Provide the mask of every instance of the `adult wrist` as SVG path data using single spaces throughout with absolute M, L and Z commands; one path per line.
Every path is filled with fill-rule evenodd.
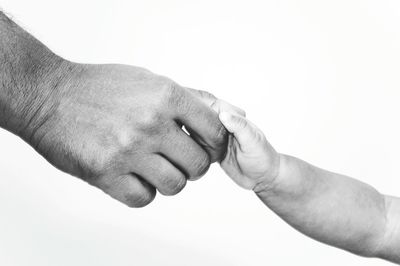
M 58 92 L 60 85 L 66 77 L 71 64 L 62 58 L 56 55 L 45 46 L 6 17 L 4 14 L 0 13 L 0 121 L 0 127 L 12 132 L 20 136 L 26 140 L 30 139 L 36 130 L 44 121 L 49 114 L 56 109 L 57 103 Z
M 28 61 L 18 62 L 20 66 L 12 66 L 14 70 L 6 74 L 11 82 L 6 83 L 0 92 L 0 102 L 2 111 L 0 121 L 0 126 L 26 139 L 31 137 L 36 128 L 43 122 L 42 119 L 48 114 L 56 109 L 57 101 L 61 80 L 64 78 L 67 67 L 67 62 L 61 58 L 51 53 L 46 54 L 36 54 L 34 59 L 26 60 Z

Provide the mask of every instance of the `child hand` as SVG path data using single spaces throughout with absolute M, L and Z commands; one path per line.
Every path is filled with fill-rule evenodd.
M 253 124 L 244 117 L 244 112 L 239 112 L 237 108 L 223 102 L 223 104 L 219 104 L 218 112 L 220 120 L 230 133 L 226 156 L 220 163 L 225 172 L 240 186 L 246 189 L 253 190 L 263 189 L 267 187 L 278 177 L 279 173 L 280 156 L 268 142 L 262 132 Z

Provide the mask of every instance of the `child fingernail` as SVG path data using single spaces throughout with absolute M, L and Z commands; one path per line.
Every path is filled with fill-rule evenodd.
M 230 114 L 228 112 L 224 111 L 222 112 L 221 112 L 219 116 L 220 120 L 224 121 L 228 121 L 230 118 Z

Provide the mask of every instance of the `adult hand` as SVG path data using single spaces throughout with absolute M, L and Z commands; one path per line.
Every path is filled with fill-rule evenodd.
M 78 177 L 99 188 L 116 199 L 132 207 L 145 206 L 153 200 L 157 190 L 164 195 L 174 195 L 183 189 L 187 179 L 195 179 L 204 174 L 209 167 L 210 163 L 222 158 L 225 152 L 227 136 L 226 131 L 218 119 L 217 113 L 210 108 L 215 99 L 211 94 L 184 88 L 167 78 L 156 75 L 142 68 L 120 65 L 85 65 L 63 62 L 59 68 L 58 73 L 67 73 L 59 75 L 55 88 L 25 125 L 20 135 L 53 165 L 66 172 Z M 182 131 L 182 124 L 189 131 L 192 137 Z
M 155 197 L 156 189 L 164 195 L 172 195 L 178 193 L 185 185 L 187 179 L 194 179 L 205 173 L 211 163 L 222 158 L 226 148 L 227 134 L 216 113 L 211 108 L 216 99 L 210 94 L 181 87 L 167 78 L 156 75 L 144 69 L 130 66 L 116 65 L 86 65 L 69 62 L 55 55 L 41 43 L 19 27 L 0 11 L 0 126 L 20 136 L 30 144 L 52 164 L 62 170 L 78 177 L 101 189 L 116 199 L 133 207 L 145 206 Z M 181 129 L 184 124 L 190 136 Z

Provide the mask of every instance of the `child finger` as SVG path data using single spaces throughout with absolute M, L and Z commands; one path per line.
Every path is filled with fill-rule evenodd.
M 232 133 L 234 136 L 238 141 L 241 146 L 245 145 L 249 145 L 254 139 L 254 129 L 251 123 L 247 121 L 244 117 L 231 113 L 224 111 L 220 113 L 219 118 L 222 123 L 230 133 Z
M 225 101 L 220 99 L 218 99 L 212 106 L 213 109 L 218 113 L 220 113 L 224 111 L 236 114 L 241 116 L 246 117 L 246 114 L 244 110 Z

